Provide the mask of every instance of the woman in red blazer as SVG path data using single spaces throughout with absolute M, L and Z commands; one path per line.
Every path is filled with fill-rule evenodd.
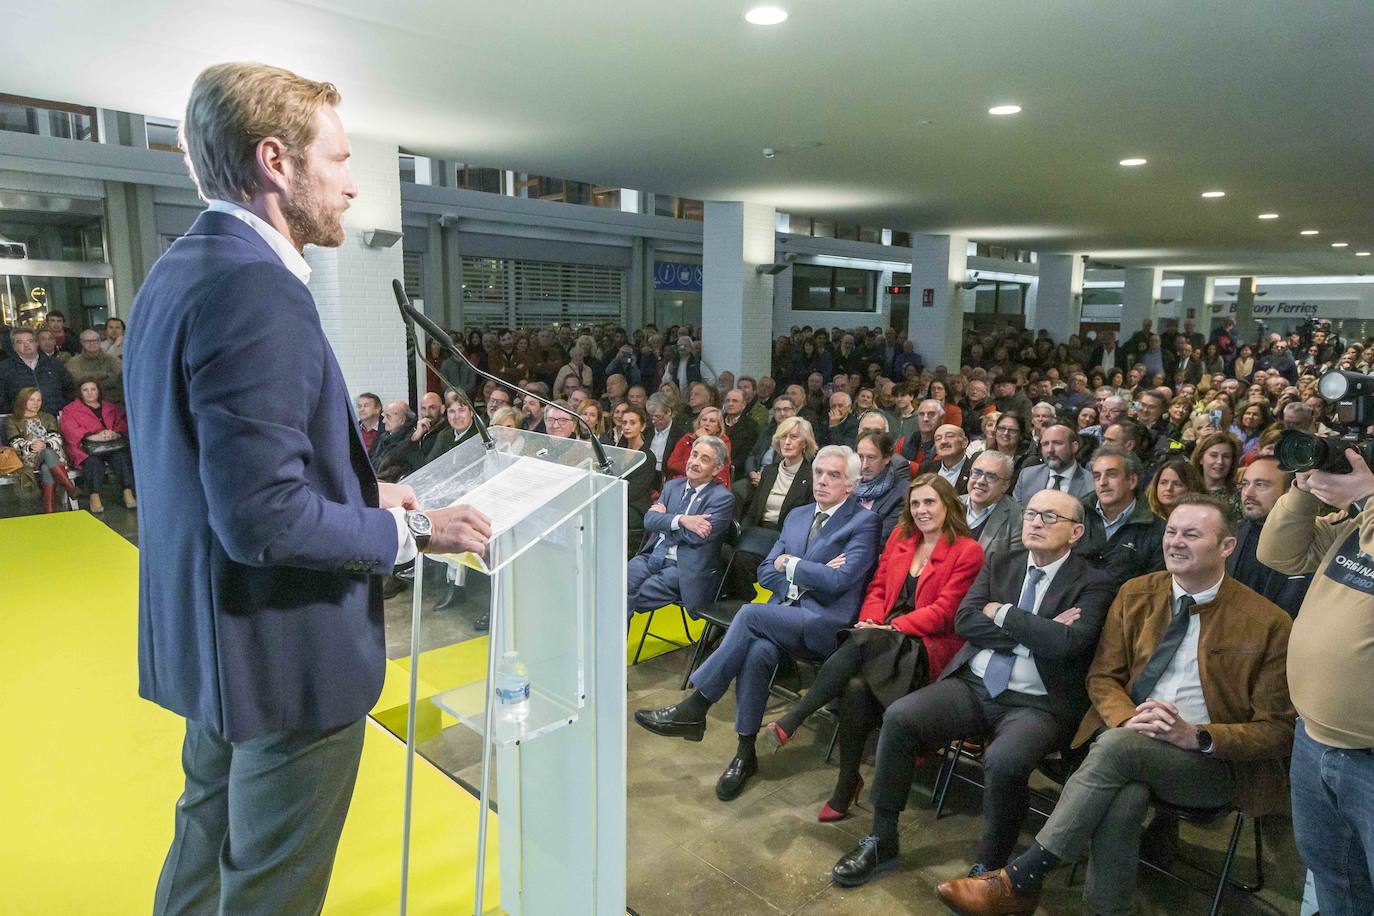
M 78 399 L 67 405 L 62 411 L 59 423 L 71 466 L 80 470 L 83 484 L 89 498 L 89 511 L 96 515 L 104 511 L 99 491 L 107 468 L 111 472 L 122 491 L 125 507 L 131 509 L 136 508 L 133 470 L 128 442 L 128 426 L 124 412 L 117 406 L 103 398 L 100 384 L 91 378 L 80 381 Z M 93 444 L 103 442 L 118 445 L 99 456 L 88 454 Z
M 786 744 L 805 719 L 838 695 L 841 699 L 839 722 L 840 767 L 835 792 L 817 817 L 823 822 L 843 819 L 863 786 L 858 766 L 869 734 L 881 724 L 883 711 L 894 701 L 931 682 L 964 644 L 954 629 L 955 613 L 981 568 L 984 552 L 967 527 L 965 510 L 953 488 L 937 474 L 927 472 L 912 481 L 900 523 L 890 537 L 869 586 L 856 627 L 841 634 L 841 647 L 823 664 L 810 691 L 779 720 L 764 727 L 765 739 L 778 746 Z
M 682 436 L 671 453 L 664 462 L 664 481 L 685 475 L 686 464 L 697 436 L 710 435 L 718 437 L 726 444 L 728 453 L 731 448 L 731 443 L 724 430 L 723 415 L 719 409 L 714 407 L 707 407 L 702 409 L 695 422 L 695 431 Z M 731 463 L 729 459 L 714 478 L 729 490 L 731 486 Z

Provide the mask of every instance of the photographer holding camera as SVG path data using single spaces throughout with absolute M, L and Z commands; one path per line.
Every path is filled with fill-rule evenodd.
M 1263 529 L 1257 551 L 1259 561 L 1286 575 L 1315 574 L 1290 636 L 1287 661 L 1289 689 L 1298 715 L 1290 772 L 1294 830 L 1300 854 L 1315 877 L 1318 899 L 1325 915 L 1374 913 L 1374 556 L 1374 475 L 1366 459 L 1368 441 L 1344 449 L 1350 471 L 1312 470 L 1298 473 L 1293 486 L 1277 501 Z M 1319 517 L 1323 504 L 1345 508 L 1342 512 Z

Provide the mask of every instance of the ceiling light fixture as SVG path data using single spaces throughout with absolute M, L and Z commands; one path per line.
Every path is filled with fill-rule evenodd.
M 1300 235 L 1305 236 L 1315 236 L 1319 234 L 1319 230 L 1313 229 L 1305 229 L 1300 232 Z
M 1336 242 L 1331 244 L 1331 247 L 1336 248 L 1343 248 L 1348 247 L 1348 242 Z
M 992 107 L 988 110 L 989 114 L 997 116 L 1003 116 L 1012 115 L 1022 112 L 1021 106 L 1012 104 L 1005 104 Z
M 1358 251 L 1353 254 L 1359 257 L 1365 257 L 1370 256 L 1371 252 L 1367 251 Z
M 1213 199 L 1224 197 L 1226 192 L 1218 190 L 1212 190 L 1201 193 L 1202 198 Z
M 748 10 L 745 15 L 745 20 L 752 24 L 763 26 L 776 25 L 785 21 L 789 14 L 784 10 L 778 7 L 768 6 L 760 6 Z
M 1258 215 L 1258 219 L 1263 220 L 1273 220 L 1279 218 L 1279 214 L 1275 213 L 1263 213 Z
M 1126 167 L 1132 167 L 1141 166 L 1147 163 L 1147 159 L 1139 157 L 1134 157 L 1121 160 L 1119 164 Z

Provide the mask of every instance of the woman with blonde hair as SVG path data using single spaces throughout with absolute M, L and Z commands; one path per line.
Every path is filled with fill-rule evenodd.
M 590 425 L 596 438 L 604 444 L 613 444 L 613 437 L 608 427 L 600 402 L 592 398 L 588 398 L 577 409 L 578 414 Z M 579 424 L 577 438 L 587 438 L 586 429 Z
M 1199 439 L 1190 461 L 1201 476 L 1205 492 L 1227 501 L 1231 506 L 1234 516 L 1238 518 L 1240 514 L 1239 489 L 1235 480 L 1240 464 L 1241 453 L 1239 440 L 1229 432 L 1214 432 Z
M 959 651 L 965 641 L 955 632 L 955 614 L 983 564 L 983 551 L 967 525 L 965 509 L 952 486 L 935 472 L 916 476 L 905 497 L 901 521 L 887 541 L 866 593 L 856 627 L 841 633 L 841 645 L 822 666 L 810 690 L 777 721 L 764 726 L 764 739 L 778 748 L 788 743 L 806 718 L 836 697 L 840 697 L 839 732 L 840 764 L 835 789 L 817 817 L 825 823 L 844 819 L 864 786 L 858 769 L 868 736 L 881 725 L 883 712 L 891 703 L 930 683 Z
M 56 488 L 59 484 L 71 500 L 75 500 L 79 492 L 69 477 L 62 434 L 58 421 L 49 413 L 43 410 L 42 392 L 37 387 L 26 387 L 17 392 L 12 411 L 5 420 L 4 431 L 5 441 L 13 448 L 20 459 L 39 481 L 45 514 L 56 512 Z
M 722 411 L 715 407 L 706 407 L 698 415 L 694 424 L 694 432 L 683 435 L 664 464 L 664 480 L 668 480 L 686 475 L 686 463 L 691 454 L 692 446 L 698 436 L 708 435 L 720 438 L 727 447 L 727 461 L 714 478 L 729 490 L 731 485 L 729 452 L 732 446 L 725 430 Z
M 508 405 L 498 408 L 491 416 L 488 426 L 496 426 L 517 429 L 522 429 L 523 414 L 516 408 Z

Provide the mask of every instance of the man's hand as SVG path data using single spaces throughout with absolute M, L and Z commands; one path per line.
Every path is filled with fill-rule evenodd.
M 990 620 L 994 619 L 997 613 L 1005 602 L 987 602 L 981 612 Z
M 856 628 L 863 628 L 861 629 L 873 628 L 891 630 L 895 628 L 890 625 L 884 624 L 872 621 L 861 620 L 856 623 Z
M 704 538 L 710 535 L 712 528 L 710 517 L 705 515 L 683 515 L 678 518 L 679 527 L 687 530 L 700 537 Z
M 484 553 L 490 540 L 492 531 L 490 521 L 487 516 L 471 506 L 462 505 L 454 507 L 425 511 L 432 524 L 432 532 L 426 548 L 426 553 L 456 553 L 465 551 L 480 555 Z
M 752 484 L 756 486 L 758 485 L 761 479 L 761 473 L 757 471 L 752 471 L 754 472 L 749 472 L 749 478 Z
M 1329 505 L 1343 510 L 1355 503 L 1374 495 L 1374 474 L 1355 448 L 1349 448 L 1344 452 L 1352 470 L 1344 475 L 1321 471 L 1302 472 L 1295 476 L 1295 485 L 1320 499 Z
M 379 500 L 380 507 L 384 509 L 399 508 L 410 510 L 418 509 L 419 507 L 415 494 L 411 486 L 403 484 L 382 482 L 378 482 Z
M 650 507 L 649 511 L 659 513 L 666 513 L 666 507 L 664 503 L 660 502 L 656 502 Z
M 843 553 L 828 561 L 827 560 L 826 566 L 833 569 L 842 569 L 846 564 L 846 558 Z
M 1148 699 L 1137 707 L 1137 714 L 1122 725 L 1127 728 L 1153 738 L 1165 741 L 1185 750 L 1195 751 L 1199 749 L 1196 726 L 1184 720 L 1174 705 L 1160 700 Z
M 774 564 L 775 572 L 784 573 L 786 565 L 790 558 L 790 555 L 784 553 L 781 554 L 775 559 Z
M 418 421 L 415 429 L 409 438 L 413 442 L 418 442 L 429 430 L 433 426 L 432 422 L 427 416 Z
M 1073 607 L 1062 612 L 1052 619 L 1056 622 L 1069 627 L 1081 617 L 1081 608 Z

